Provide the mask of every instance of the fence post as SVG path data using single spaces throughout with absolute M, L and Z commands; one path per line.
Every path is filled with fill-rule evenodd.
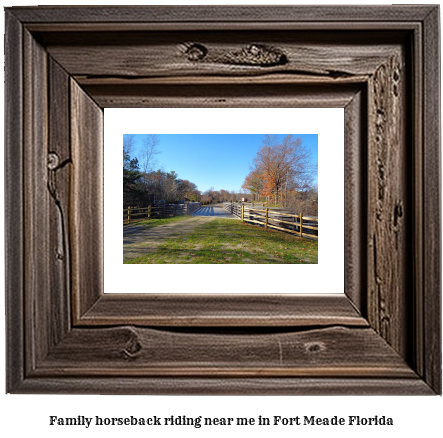
M 132 207 L 128 206 L 128 213 L 127 217 L 128 223 L 130 223 L 131 217 L 131 208 Z
M 152 218 L 151 217 L 151 205 L 149 205 L 148 208 L 148 219 Z
M 162 217 L 165 218 L 165 206 L 163 206 L 162 209 Z
M 300 224 L 300 237 L 302 237 L 302 233 L 303 221 L 303 213 L 301 212 L 299 216 Z
M 241 218 L 243 224 L 244 222 L 244 204 L 242 204 L 241 211 Z
M 268 207 L 266 207 L 265 225 L 265 231 L 268 231 Z

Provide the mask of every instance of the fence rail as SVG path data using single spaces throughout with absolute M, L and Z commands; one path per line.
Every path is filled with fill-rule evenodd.
M 303 216 L 303 213 L 296 214 L 294 210 L 290 210 L 285 208 L 260 206 L 243 203 L 223 203 L 224 210 L 240 218 L 243 222 L 247 222 L 263 226 L 266 230 L 270 228 L 294 234 L 303 238 L 314 239 L 318 240 L 318 218 L 310 216 Z
M 168 204 L 160 206 L 150 206 L 142 208 L 136 208 L 130 207 L 123 209 L 123 225 L 126 225 L 132 222 L 144 219 L 164 218 L 182 215 L 188 215 L 200 208 L 202 203 L 197 203 L 175 204 Z

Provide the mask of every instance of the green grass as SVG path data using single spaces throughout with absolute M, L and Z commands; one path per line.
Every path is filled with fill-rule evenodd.
M 304 239 L 276 231 L 267 231 L 256 226 L 243 224 L 239 221 L 224 219 L 216 219 L 198 227 L 190 234 L 167 240 L 158 247 L 157 251 L 134 259 L 126 259 L 124 263 L 136 264 L 163 263 L 224 264 L 240 264 L 244 263 L 259 264 L 312 264 L 318 263 L 318 242 Z
M 193 217 L 191 216 L 177 216 L 173 217 L 163 218 L 143 219 L 135 222 L 131 222 L 130 226 L 131 225 L 142 225 L 147 229 L 162 225 L 164 225 L 190 219 Z

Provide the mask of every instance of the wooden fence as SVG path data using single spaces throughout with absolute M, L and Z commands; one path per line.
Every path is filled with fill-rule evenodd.
M 164 218 L 182 215 L 188 215 L 195 211 L 201 207 L 201 203 L 195 202 L 196 203 L 176 204 L 169 204 L 158 206 L 150 206 L 143 208 L 135 208 L 129 207 L 123 210 L 123 225 L 126 225 L 132 222 L 144 219 Z
M 223 209 L 238 217 L 244 222 L 248 222 L 262 226 L 266 229 L 270 228 L 294 234 L 303 238 L 314 239 L 318 240 L 318 217 L 303 216 L 303 213 L 297 214 L 293 210 L 277 207 L 273 207 L 257 206 L 257 204 L 235 203 L 223 203 Z

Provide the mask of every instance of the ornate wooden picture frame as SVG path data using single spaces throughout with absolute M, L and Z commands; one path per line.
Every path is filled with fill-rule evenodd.
M 439 6 L 309 7 L 173 7 L 32 7 L 6 9 L 6 81 L 5 94 L 7 369 L 7 393 L 275 394 L 441 394 L 440 209 Z M 248 294 L 207 295 L 103 294 L 103 108 L 107 107 L 342 107 L 345 114 L 345 294 L 320 295 Z M 334 279 L 328 279 L 325 288 L 334 289 Z

